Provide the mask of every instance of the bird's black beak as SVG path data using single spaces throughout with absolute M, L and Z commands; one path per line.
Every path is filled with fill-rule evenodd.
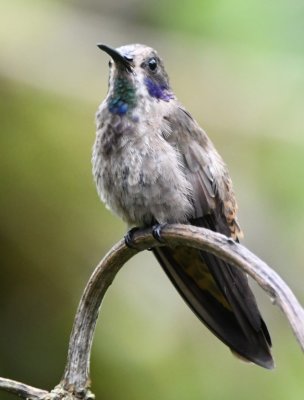
M 126 57 L 125 57 L 116 50 L 103 44 L 97 44 L 97 47 L 103 51 L 105 51 L 113 60 L 116 64 L 123 66 L 130 72 L 132 72 L 133 65 L 132 60 Z

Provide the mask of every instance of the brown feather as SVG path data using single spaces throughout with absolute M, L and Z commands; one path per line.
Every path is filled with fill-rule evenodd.
M 273 368 L 273 362 L 270 352 L 271 340 L 265 324 L 261 317 L 253 294 L 248 284 L 247 276 L 240 270 L 226 263 L 213 255 L 190 248 L 180 246 L 172 249 L 166 247 L 153 249 L 155 255 L 167 274 L 182 296 L 198 317 L 207 325 L 209 329 L 241 357 L 254 362 L 266 368 Z M 191 198 L 195 212 L 189 222 L 224 234 L 238 240 L 242 235 L 237 219 L 237 207 L 228 170 L 205 133 L 185 110 L 178 108 L 175 115 L 165 116 L 170 128 L 170 134 L 165 139 L 176 147 L 182 156 L 183 170 L 187 179 L 192 185 L 193 190 Z

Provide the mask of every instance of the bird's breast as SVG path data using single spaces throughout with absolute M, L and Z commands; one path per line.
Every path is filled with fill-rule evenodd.
M 176 149 L 165 140 L 160 133 L 150 127 L 147 132 L 143 132 L 143 125 L 140 131 L 136 128 L 133 132 L 125 133 L 117 132 L 121 139 L 116 138 L 116 143 L 109 145 L 109 135 L 113 135 L 113 127 L 98 130 L 93 152 L 93 172 L 99 195 L 109 208 L 131 225 L 149 225 L 155 221 L 160 223 L 169 222 L 185 222 L 193 213 L 193 207 L 190 199 L 192 189 L 184 174 L 181 164 L 181 156 Z

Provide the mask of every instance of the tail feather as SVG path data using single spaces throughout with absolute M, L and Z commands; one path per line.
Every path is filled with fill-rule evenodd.
M 240 271 L 224 262 L 211 254 L 201 252 L 196 249 L 180 246 L 173 249 L 167 247 L 155 248 L 153 250 L 155 256 L 172 282 L 191 309 L 206 326 L 235 353 L 246 360 L 251 361 L 265 368 L 271 369 L 274 365 L 270 351 L 271 341 L 267 328 L 259 313 L 254 297 L 248 285 L 246 276 Z

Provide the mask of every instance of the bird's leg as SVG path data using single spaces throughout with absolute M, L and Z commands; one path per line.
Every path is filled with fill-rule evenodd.
M 165 243 L 165 240 L 162 238 L 161 233 L 162 229 L 167 225 L 167 223 L 163 223 L 161 224 L 157 224 L 152 227 L 152 234 L 155 239 L 159 242 L 161 243 Z
M 126 246 L 132 249 L 137 249 L 134 243 L 134 233 L 141 229 L 138 227 L 133 227 L 128 231 L 124 237 L 125 243 Z

